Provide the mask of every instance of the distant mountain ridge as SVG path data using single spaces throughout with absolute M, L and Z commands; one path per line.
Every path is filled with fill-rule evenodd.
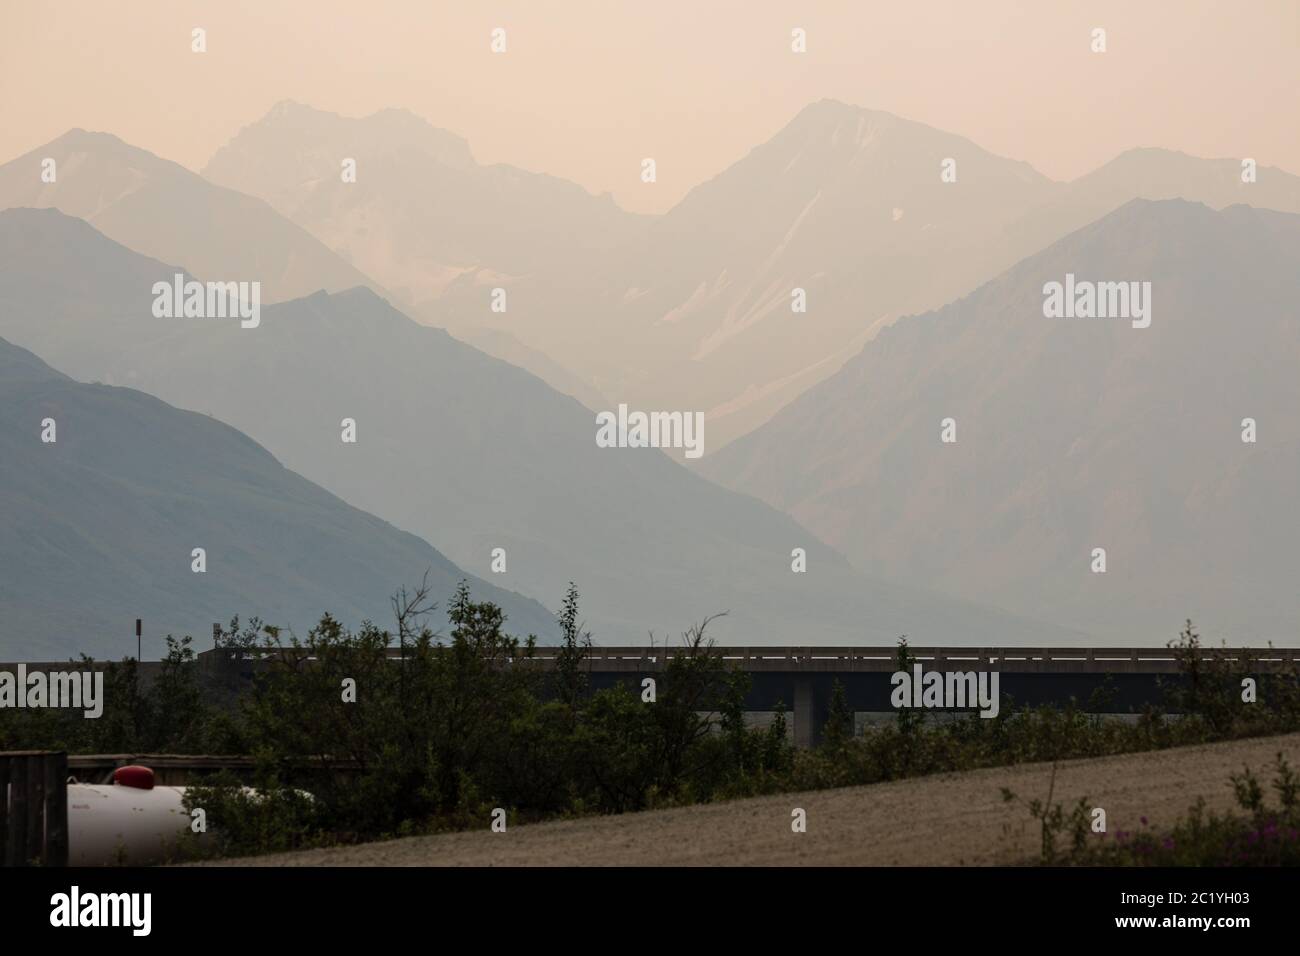
M 623 228 L 568 203 L 545 206 L 554 230 L 567 233 L 550 257 L 534 250 L 523 268 L 514 235 L 549 235 L 533 226 L 541 206 L 478 196 L 419 145 L 402 148 L 391 128 L 374 161 L 380 168 L 359 191 L 313 175 L 306 184 L 297 170 L 314 162 L 322 169 L 363 146 L 377 119 L 349 120 L 301 107 L 279 110 L 238 134 L 203 170 L 219 182 L 270 199 L 293 189 L 301 197 L 286 214 L 402 295 L 424 281 L 424 292 L 408 294 L 420 316 L 482 347 L 491 343 L 479 330 L 507 332 L 594 388 L 608 402 L 707 413 L 712 450 L 759 425 L 799 393 L 832 373 L 898 316 L 938 308 L 1033 253 L 1134 198 L 1184 198 L 1220 207 L 1236 202 L 1300 213 L 1300 178 L 1262 165 L 1256 183 L 1242 183 L 1240 160 L 1202 160 L 1165 150 L 1135 149 L 1070 184 L 1051 181 L 1025 163 L 994 155 L 967 139 L 883 112 L 823 99 L 804 108 L 775 136 L 691 191 L 670 211 Z M 505 288 L 510 308 L 502 314 L 488 309 L 490 291 Z M 301 145 L 300 127 L 308 127 L 329 148 Z M 795 289 L 803 289 L 807 312 L 791 311 Z M 453 249 L 470 268 L 444 269 Z M 548 380 L 553 370 L 533 362 L 527 367 Z M 515 362 L 527 354 L 492 351 Z M 450 194 L 476 197 L 461 206 Z
M 502 164 L 478 165 L 464 140 L 403 110 L 386 110 L 361 118 L 347 118 L 286 100 L 260 120 L 243 128 L 231 142 L 217 151 L 201 172 L 206 179 L 264 199 L 388 288 L 405 307 L 420 310 L 441 296 L 447 285 L 460 277 L 485 287 L 484 292 L 501 280 L 555 269 L 568 261 L 587 261 L 636 234 L 647 219 L 621 210 L 608 195 L 596 198 L 572 182 Z M 343 161 L 355 161 L 355 181 L 344 181 Z
M 1136 148 L 1070 183 L 1052 182 L 1025 163 L 994 155 L 967 139 L 889 114 L 825 99 L 805 107 L 782 131 L 688 194 L 664 216 L 636 216 L 568 181 L 503 165 L 479 165 L 465 140 L 401 109 L 352 119 L 284 100 L 215 153 L 200 177 L 108 136 L 74 131 L 0 168 L 0 207 L 53 205 L 146 255 L 177 261 L 206 278 L 262 279 L 266 302 L 366 285 L 422 322 L 442 327 L 477 348 L 524 368 L 596 411 L 619 404 L 707 413 L 712 451 L 759 425 L 806 388 L 830 375 L 897 317 L 940 307 L 1015 263 L 1134 198 L 1183 198 L 1219 208 L 1236 203 L 1300 213 L 1300 178 L 1262 164 L 1253 183 L 1243 183 L 1240 159 L 1205 160 L 1164 149 Z M 65 173 L 56 186 L 39 182 L 39 159 L 54 155 Z M 343 161 L 356 161 L 356 182 L 343 182 Z M 797 288 L 807 311 L 792 311 Z
M 206 280 L 258 282 L 265 304 L 300 297 L 319 290 L 336 291 L 365 285 L 384 297 L 394 294 L 273 207 L 284 204 L 284 198 L 273 194 L 270 202 L 222 186 L 110 134 L 73 129 L 51 142 L 0 166 L 0 208 L 52 208 L 93 223 L 104 234 L 143 255 L 180 262 Z M 405 111 L 387 110 L 375 115 L 358 136 L 372 150 L 391 142 L 401 143 L 400 150 L 462 169 L 475 166 L 465 141 L 432 127 Z M 465 327 L 459 335 L 482 349 L 545 376 L 555 387 L 589 405 L 601 404 L 599 393 L 558 362 L 521 343 L 508 331 Z M 274 152 L 272 166 L 298 186 L 298 175 L 282 164 L 293 155 Z M 311 117 L 315 112 L 286 102 L 271 113 Z M 42 164 L 46 158 L 54 160 L 55 182 L 44 182 Z M 339 180 L 339 163 L 335 164 L 330 175 Z M 439 319 L 436 315 L 420 315 L 427 321 Z
M 872 574 L 931 586 L 1087 630 L 1104 640 L 1143 642 L 1170 637 L 1189 616 L 1214 640 L 1295 642 L 1300 636 L 1300 599 L 1294 586 L 1300 518 L 1294 503 L 1300 469 L 1300 216 L 1238 205 L 1219 211 L 1180 200 L 1134 201 L 1050 246 L 949 306 L 893 324 L 834 375 L 799 397 L 767 424 L 703 462 L 704 473 L 788 511 Z M 1152 324 L 1139 330 L 1127 319 L 1046 318 L 1043 287 L 1070 274 L 1081 280 L 1152 283 Z M 1093 548 L 1106 548 L 1106 574 L 1092 574 Z M 1241 441 L 1247 418 L 1258 424 L 1257 443 Z M 942 422 L 953 418 L 956 442 L 941 442 Z
M 558 632 L 553 616 L 540 604 L 465 573 L 423 541 L 349 505 L 281 466 L 267 451 L 241 433 L 206 416 L 179 410 L 133 389 L 81 384 L 49 367 L 33 354 L 0 338 L 0 562 L 6 570 L 0 585 L 0 660 L 134 655 L 133 620 L 143 617 L 153 654 L 159 653 L 158 635 L 190 635 L 203 647 L 213 623 L 253 615 L 303 634 L 327 612 L 352 627 L 367 619 L 392 628 L 389 598 L 398 587 L 419 585 L 427 572 L 432 596 L 443 608 L 460 580 L 467 580 L 476 599 L 499 602 L 508 616 L 507 630 L 552 641 Z M 203 548 L 206 571 L 193 571 L 194 548 Z M 43 441 L 46 419 L 53 422 L 52 442 Z
M 371 281 L 298 226 L 274 212 L 263 200 L 220 187 L 179 165 L 128 144 L 110 134 L 74 129 L 41 147 L 0 166 L 0 208 L 54 208 L 92 223 L 98 230 L 136 251 L 152 257 L 180 256 L 188 268 L 210 279 L 225 281 L 260 281 L 266 303 L 296 297 L 321 289 L 338 290 Z M 40 164 L 45 157 L 55 160 L 55 183 L 43 183 Z
M 598 642 L 623 643 L 675 635 L 707 615 L 729 611 L 712 632 L 730 643 L 783 643 L 802 633 L 827 643 L 891 642 L 904 632 L 916 640 L 1079 640 L 1080 635 L 911 587 L 866 579 L 798 524 L 757 501 L 715 486 L 654 449 L 597 448 L 595 415 L 530 374 L 472 349 L 444 332 L 415 323 L 367 289 L 313 296 L 265 308 L 257 330 L 240 329 L 237 320 L 156 320 L 148 309 L 147 292 L 155 278 L 175 270 L 117 246 L 81 222 L 48 211 L 10 210 L 0 214 L 0 298 L 14 307 L 0 316 L 0 334 L 48 354 L 79 377 L 131 384 L 185 407 L 212 414 L 260 440 L 286 464 L 352 503 L 435 542 L 459 566 L 542 600 L 555 600 L 572 579 L 581 589 L 585 619 Z M 806 549 L 808 573 L 791 573 L 793 549 Z M 356 421 L 357 444 L 339 441 L 344 418 Z M 503 549 L 507 572 L 491 574 L 493 552 Z

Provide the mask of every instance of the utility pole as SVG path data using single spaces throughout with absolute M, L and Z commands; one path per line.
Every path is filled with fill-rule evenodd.
M 141 619 L 137 618 L 135 621 L 135 631 L 137 638 L 137 663 L 141 663 L 141 646 L 142 624 Z

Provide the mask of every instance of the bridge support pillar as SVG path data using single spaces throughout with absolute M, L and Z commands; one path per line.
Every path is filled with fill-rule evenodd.
M 803 748 L 812 748 L 814 741 L 814 704 L 813 683 L 810 676 L 796 675 L 794 679 L 794 705 L 793 709 L 795 746 Z

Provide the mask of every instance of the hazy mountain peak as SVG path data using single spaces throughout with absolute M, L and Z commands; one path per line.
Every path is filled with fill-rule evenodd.
M 286 314 L 308 314 L 349 325 L 360 323 L 400 324 L 404 326 L 415 326 L 411 319 L 398 310 L 384 297 L 367 286 L 356 286 L 345 290 L 334 292 L 320 290 L 310 295 L 294 301 L 294 305 L 301 305 L 302 309 L 272 312 L 271 319 Z M 445 330 L 421 326 L 431 334 L 446 335 Z
M 126 142 L 113 134 L 72 129 L 49 143 L 0 166 L 0 207 L 50 207 L 93 224 L 96 229 L 139 253 L 173 262 L 205 280 L 260 282 L 263 303 L 295 297 L 318 288 L 337 289 L 369 282 L 367 278 L 298 226 L 276 213 L 265 201 L 212 183 L 178 164 Z M 56 178 L 48 183 L 40 173 L 45 157 L 55 161 Z
M 361 163 L 404 150 L 416 150 L 425 158 L 460 170 L 476 165 L 467 140 L 435 125 L 405 108 L 386 108 L 361 117 L 348 117 L 289 99 L 276 104 L 262 118 L 242 128 L 231 141 L 217 151 L 202 172 L 204 176 L 223 183 L 238 175 L 252 155 L 263 161 L 273 154 L 278 165 L 264 176 L 268 182 L 287 172 L 279 166 L 291 163 L 299 166 L 294 185 L 322 176 L 327 159 L 331 175 L 336 176 L 340 161 L 349 156 Z M 289 212 L 269 196 L 263 196 L 284 212 Z
M 408 109 L 400 107 L 386 107 L 358 117 L 348 116 L 291 98 L 287 98 L 276 102 L 263 116 L 245 125 L 244 129 L 262 124 L 272 125 L 292 122 L 313 123 L 319 126 L 376 123 L 405 123 L 411 126 L 437 130 L 432 124 Z M 461 139 L 443 129 L 437 131 L 455 139 Z
M 1118 154 L 1116 159 L 1123 159 L 1128 158 L 1174 156 L 1184 158 L 1194 158 L 1184 151 L 1155 146 L 1137 146 L 1124 150 Z
M 55 138 L 51 143 L 82 144 L 98 144 L 124 147 L 129 145 L 115 134 L 109 132 L 88 130 L 81 127 L 72 127 L 63 134 Z
M 1243 204 L 1300 213 L 1300 178 L 1276 168 L 1257 163 L 1254 171 L 1255 181 L 1245 181 L 1242 174 L 1245 157 L 1205 158 L 1162 147 L 1140 147 L 1124 151 L 1102 166 L 1070 182 L 1064 214 L 1082 217 L 1098 207 L 1113 206 L 1135 195 L 1151 199 L 1179 198 L 1200 200 L 1215 208 Z M 1060 215 L 1061 209 L 1049 209 L 1046 215 Z
M 1024 177 L 1042 182 L 1050 181 L 1026 162 L 995 155 L 967 138 L 890 112 L 849 104 L 839 100 L 826 98 L 806 105 L 781 131 L 769 140 L 768 145 L 783 141 L 796 141 L 803 137 L 829 137 L 827 145 L 859 152 L 868 146 L 879 145 L 881 136 L 895 137 L 890 148 L 907 150 L 914 146 L 934 152 L 942 146 L 948 155 L 976 154 L 996 159 L 1001 163 L 1016 166 Z
M 70 129 L 47 144 L 25 155 L 52 156 L 57 159 L 69 160 L 79 153 L 88 154 L 99 162 L 132 164 L 156 171 L 165 169 L 191 176 L 195 174 L 176 163 L 158 156 L 144 148 L 130 144 L 111 132 L 86 130 L 79 127 Z
M 1098 168 L 1080 177 L 1076 182 L 1085 182 L 1091 179 L 1117 174 L 1132 175 L 1148 170 L 1157 173 L 1188 169 L 1209 164 L 1238 164 L 1240 160 L 1197 157 L 1184 151 L 1152 146 L 1140 146 L 1125 150 Z
M 748 235 L 753 220 L 766 218 L 782 233 L 816 196 L 821 207 L 859 207 L 887 203 L 885 213 L 906 212 L 904 192 L 890 185 L 930 189 L 938 180 L 939 163 L 949 157 L 957 158 L 968 177 L 974 175 L 1000 191 L 1018 187 L 1039 191 L 1055 185 L 1027 163 L 994 155 L 966 138 L 888 112 L 856 106 L 832 99 L 823 99 L 806 105 L 781 130 L 710 180 L 693 188 L 667 216 L 695 215 L 714 220 L 723 215 L 722 227 Z M 736 210 L 714 208 L 718 203 L 744 205 Z M 790 208 L 779 201 L 784 198 L 799 205 Z M 767 204 L 752 202 L 757 195 L 763 195 Z
M 872 110 L 831 99 L 824 99 L 805 106 L 768 142 L 819 140 L 829 137 L 830 145 L 841 145 L 846 136 L 858 146 L 863 145 L 868 136 L 905 122 L 893 114 Z
M 597 261 L 641 231 L 646 218 L 626 213 L 607 195 L 598 198 L 574 182 L 506 164 L 477 164 L 466 140 L 438 128 L 406 109 L 387 109 L 356 119 L 297 105 L 280 109 L 245 128 L 212 156 L 202 173 L 212 181 L 260 197 L 391 291 L 404 308 L 438 324 L 454 324 L 454 311 L 437 308 L 457 283 L 465 282 L 468 294 L 481 301 L 483 279 L 499 285 L 524 276 L 555 276 L 570 271 L 590 272 Z
M 809 103 L 796 114 L 791 123 L 808 123 L 818 121 L 822 122 L 847 118 L 871 111 L 863 107 L 833 98 L 825 97 Z
M 1061 238 L 1054 246 L 1068 245 L 1079 241 L 1079 237 L 1090 231 L 1102 231 L 1115 229 L 1117 224 L 1145 220 L 1156 222 L 1192 221 L 1211 222 L 1218 216 L 1217 212 L 1205 203 L 1180 197 L 1160 198 L 1134 197 L 1124 202 L 1084 229 Z M 1115 234 L 1117 239 L 1123 236 L 1123 232 Z M 1051 247 L 1039 255 L 1047 254 Z
M 351 288 L 337 291 L 332 295 L 340 301 L 362 307 L 385 308 L 396 311 L 389 300 L 368 286 L 356 286 Z M 314 295 L 320 296 L 329 295 L 325 290 L 321 290 Z
M 987 600 L 1028 615 L 1044 613 L 1113 641 L 1148 641 L 1172 634 L 1188 616 L 1216 639 L 1261 642 L 1293 637 L 1300 615 L 1292 579 L 1300 518 L 1292 502 L 1300 467 L 1300 433 L 1292 410 L 1300 406 L 1300 311 L 1300 215 L 1238 204 L 1219 210 L 1197 200 L 1135 198 L 1049 245 L 953 303 L 923 314 L 901 318 L 865 346 L 852 362 L 790 403 L 768 423 L 704 460 L 703 472 L 788 511 L 867 570 Z M 1076 317 L 1052 317 L 1044 309 L 1049 283 L 1113 286 L 1119 315 L 1090 305 Z M 1104 547 L 1120 574 L 1091 574 L 1087 556 Z M 1247 443 L 1242 433 L 1246 420 L 1270 423 L 1269 439 Z M 951 445 L 940 440 L 940 423 L 952 419 L 957 430 Z
M 317 111 L 309 105 L 290 98 L 285 98 L 275 103 L 265 115 L 265 118 L 278 118 L 301 112 L 308 113 Z
M 1022 269 L 1041 262 L 1088 256 L 1103 256 L 1117 269 L 1127 260 L 1140 269 L 1142 264 L 1162 257 L 1177 262 L 1185 252 L 1198 253 L 1204 241 L 1212 239 L 1220 245 L 1230 236 L 1229 223 L 1250 224 L 1252 228 L 1267 228 L 1266 222 L 1294 218 L 1289 214 L 1238 203 L 1219 210 L 1201 201 L 1174 197 L 1155 199 L 1140 197 L 1129 200 L 1098 219 L 1063 237 L 1016 267 Z M 1161 248 L 1153 248 L 1158 239 Z

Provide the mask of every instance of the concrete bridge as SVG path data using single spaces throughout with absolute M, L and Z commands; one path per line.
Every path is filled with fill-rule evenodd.
M 1181 684 L 1180 666 L 1170 648 L 1030 648 L 908 647 L 909 655 L 927 671 L 998 671 L 1001 694 L 1019 706 L 1064 705 L 1072 698 L 1090 712 L 1119 715 L 1140 713 L 1146 705 L 1162 705 L 1166 696 L 1161 685 Z M 797 746 L 816 744 L 828 715 L 834 682 L 842 684 L 848 708 L 855 713 L 857 726 L 897 714 L 890 702 L 892 674 L 897 671 L 897 646 L 878 647 L 717 647 L 726 661 L 750 674 L 752 685 L 744 705 L 758 721 L 775 710 L 779 701 L 787 710 Z M 638 690 L 642 678 L 660 672 L 676 649 L 669 647 L 592 647 L 584 663 L 594 690 L 623 682 Z M 1264 674 L 1300 661 L 1300 649 L 1201 648 L 1202 658 L 1230 661 L 1250 660 L 1253 669 Z M 534 657 L 544 664 L 554 660 L 554 648 L 538 648 Z
M 1140 713 L 1146 705 L 1162 705 L 1167 698 L 1164 686 L 1183 680 L 1175 653 L 1167 647 L 1077 648 L 983 647 L 908 647 L 909 655 L 927 671 L 998 671 L 1001 695 L 1018 706 L 1063 705 L 1072 699 L 1091 712 L 1119 715 Z M 715 648 L 727 663 L 750 674 L 752 686 L 744 704 L 754 723 L 763 724 L 781 704 L 786 710 L 796 745 L 809 746 L 817 742 L 828 714 L 834 682 L 839 681 L 858 725 L 896 715 L 890 702 L 892 674 L 896 671 L 897 647 L 723 646 Z M 639 693 L 642 678 L 659 674 L 681 646 L 596 646 L 587 650 L 583 665 L 593 690 L 624 683 Z M 235 690 L 267 663 L 256 655 L 239 655 L 223 647 L 198 653 L 199 669 Z M 1265 674 L 1300 662 L 1300 648 L 1201 648 L 1204 660 L 1251 661 L 1251 672 Z M 555 647 L 538 647 L 530 666 L 552 668 L 557 655 Z M 27 663 L 27 669 L 68 670 L 81 666 L 66 662 Z M 150 684 L 160 666 L 156 661 L 139 664 L 142 683 Z M 401 650 L 391 647 L 388 654 L 396 659 Z M 15 665 L 0 664 L 0 669 L 14 670 Z

